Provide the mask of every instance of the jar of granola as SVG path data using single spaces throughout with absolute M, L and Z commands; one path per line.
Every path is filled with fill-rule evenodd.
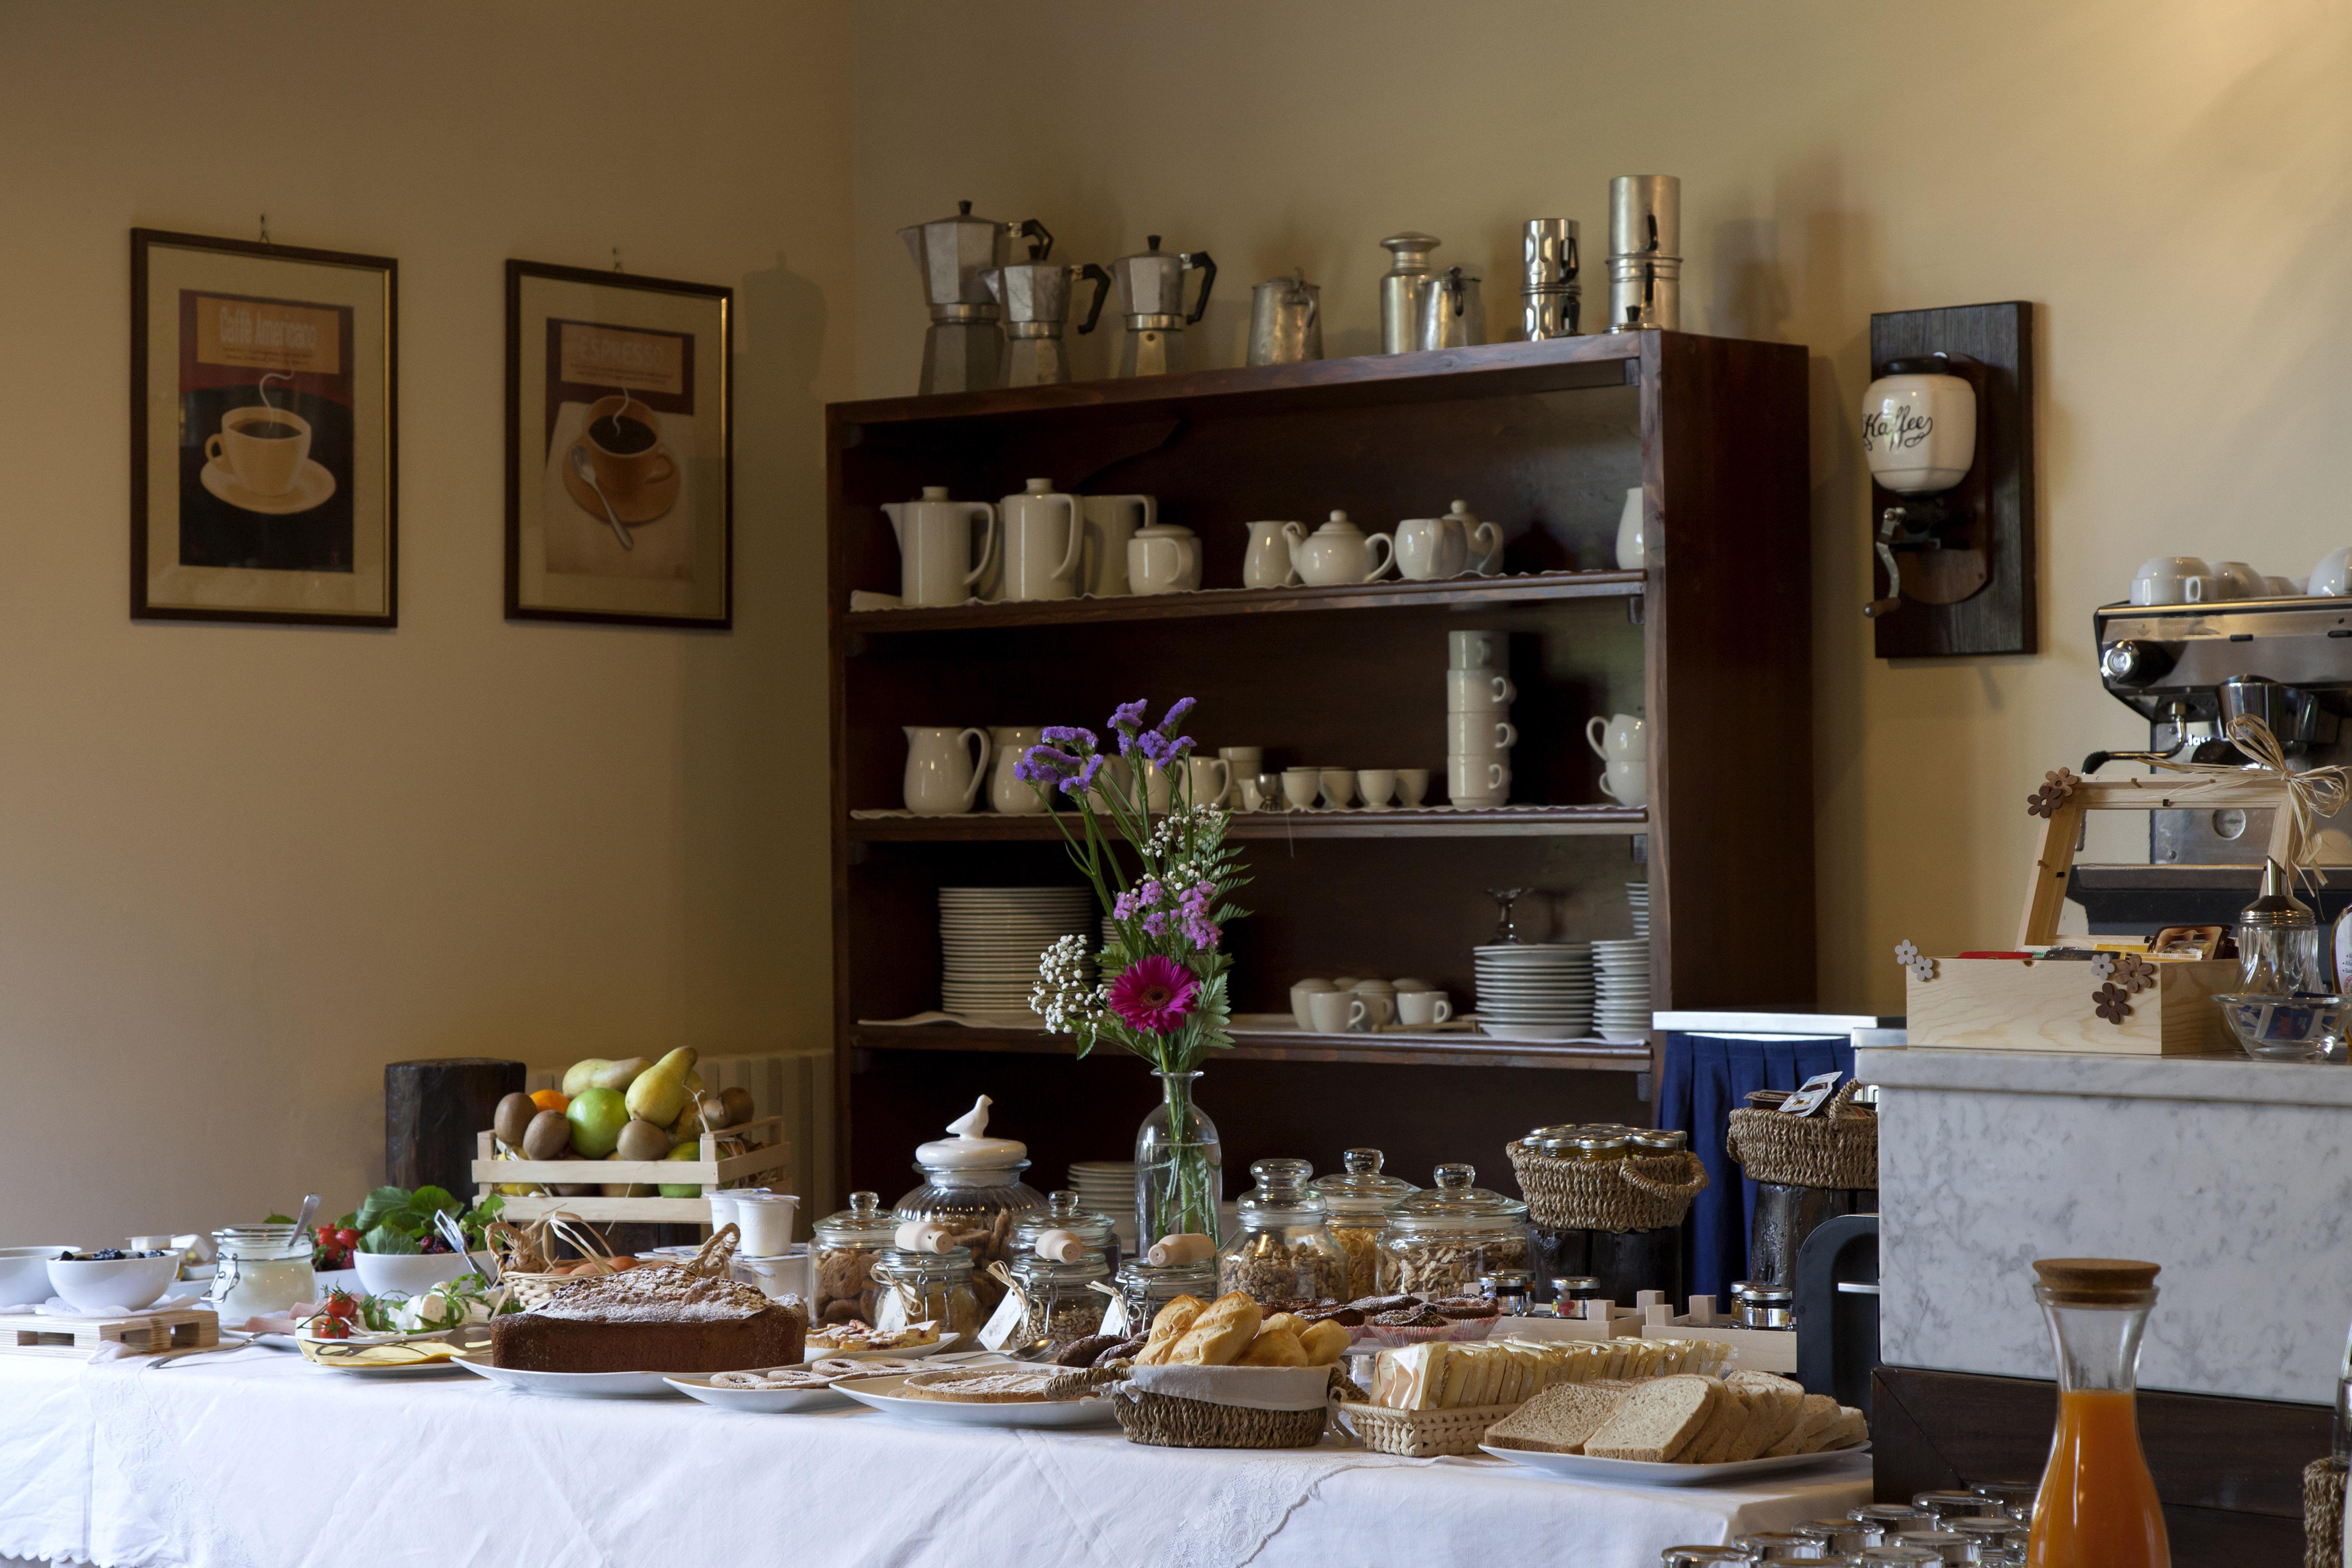
M 1155 1267 L 1139 1258 L 1128 1262 L 1118 1272 L 1116 1282 L 1124 1306 L 1126 1331 L 1129 1335 L 1143 1333 L 1164 1306 L 1180 1296 L 1190 1295 L 1205 1303 L 1218 1295 L 1216 1259 Z
M 993 1313 L 1004 1289 L 989 1272 L 990 1264 L 1013 1260 L 1013 1230 L 1021 1220 L 1045 1208 L 1044 1197 L 1019 1179 L 1028 1166 L 1025 1145 L 1018 1141 L 985 1136 L 991 1101 L 984 1095 L 968 1114 L 949 1126 L 950 1137 L 927 1142 L 917 1150 L 918 1167 L 926 1181 L 899 1198 L 895 1210 L 898 1221 L 938 1221 L 949 1226 L 950 1243 L 968 1253 L 982 1314 Z
M 1347 1254 L 1352 1293 L 1357 1296 L 1391 1291 L 1391 1272 L 1381 1245 L 1391 1226 L 1390 1214 L 1396 1203 L 1418 1190 L 1410 1182 L 1381 1173 L 1382 1152 L 1378 1149 L 1356 1148 L 1344 1152 L 1344 1173 L 1328 1174 L 1310 1184 L 1323 1197 L 1328 1217 L 1328 1228 Z
M 1480 1277 L 1528 1268 L 1525 1203 L 1475 1185 L 1475 1168 L 1459 1163 L 1436 1166 L 1433 1185 L 1399 1202 L 1382 1247 L 1395 1269 L 1394 1289 L 1430 1299 L 1474 1294 Z
M 891 1247 L 898 1221 L 896 1215 L 880 1205 L 877 1193 L 864 1191 L 850 1194 L 849 1206 L 815 1223 L 811 1250 L 814 1284 L 811 1328 L 857 1321 L 873 1325 L 876 1312 L 876 1289 L 870 1274 L 874 1264 Z
M 1221 1293 L 1238 1291 L 1265 1305 L 1288 1306 L 1327 1300 L 1345 1301 L 1352 1295 L 1346 1252 L 1329 1231 L 1324 1200 L 1310 1184 L 1312 1164 L 1298 1159 L 1272 1159 L 1255 1162 L 1249 1169 L 1257 1184 L 1239 1199 L 1237 1232 L 1218 1254 L 1218 1288 Z
M 876 1327 L 894 1328 L 922 1321 L 934 1322 L 942 1335 L 952 1332 L 963 1335 L 968 1347 L 975 1341 L 982 1318 L 976 1292 L 972 1256 L 967 1248 L 954 1247 L 934 1253 L 892 1248 L 884 1252 L 871 1268 L 877 1293 Z
M 1123 1252 L 1113 1220 L 1103 1213 L 1085 1209 L 1076 1191 L 1057 1190 L 1047 1194 L 1045 1210 L 1021 1216 L 1014 1224 L 1010 1251 L 1014 1258 L 1034 1255 L 1037 1237 L 1053 1229 L 1067 1229 L 1077 1235 L 1087 1247 L 1102 1254 L 1109 1275 L 1117 1275 Z
M 1101 1252 L 1088 1249 L 1071 1261 L 1056 1261 L 1032 1252 L 1015 1259 L 1009 1268 L 1024 1301 L 1022 1320 L 1003 1348 L 1011 1352 L 1049 1341 L 1055 1354 L 1073 1342 L 1099 1333 L 1110 1298 L 1091 1287 L 1108 1280 L 1109 1272 Z

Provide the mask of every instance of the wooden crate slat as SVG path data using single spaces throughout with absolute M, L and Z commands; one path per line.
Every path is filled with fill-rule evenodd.
M 108 1342 L 121 1342 L 136 1353 L 155 1353 L 168 1350 L 211 1348 L 218 1343 L 218 1315 L 209 1311 L 182 1310 L 121 1319 L 58 1317 L 26 1314 L 0 1315 L 0 1354 L 26 1354 L 87 1359 Z

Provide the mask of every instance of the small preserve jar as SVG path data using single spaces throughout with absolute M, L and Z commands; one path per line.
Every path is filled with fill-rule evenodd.
M 1360 1148 L 1345 1152 L 1344 1173 L 1325 1176 L 1310 1184 L 1323 1198 L 1328 1217 L 1328 1230 L 1347 1253 L 1350 1287 L 1356 1297 L 1390 1291 L 1391 1271 L 1381 1246 L 1391 1226 L 1391 1212 L 1397 1203 L 1418 1190 L 1410 1182 L 1381 1173 L 1382 1152 L 1378 1149 Z
M 1112 1218 L 1099 1212 L 1085 1209 L 1076 1191 L 1059 1190 L 1048 1194 L 1044 1210 L 1022 1216 L 1014 1225 L 1010 1251 L 1015 1258 L 1034 1255 L 1037 1238 L 1051 1229 L 1066 1229 L 1076 1235 L 1087 1247 L 1102 1254 L 1108 1274 L 1117 1274 L 1123 1252 Z
M 1272 1159 L 1255 1162 L 1249 1169 L 1257 1185 L 1238 1199 L 1238 1231 L 1218 1255 L 1218 1286 L 1221 1293 L 1240 1291 L 1265 1306 L 1351 1299 L 1347 1254 L 1328 1229 L 1323 1198 L 1309 1184 L 1312 1164 L 1298 1159 Z
M 1021 1218 L 1045 1209 L 1044 1197 L 1019 1180 L 1028 1166 L 1025 1145 L 1018 1141 L 985 1136 L 991 1100 L 982 1095 L 972 1110 L 949 1126 L 950 1137 L 925 1143 L 917 1150 L 918 1168 L 927 1180 L 900 1197 L 895 1210 L 898 1221 L 939 1221 L 950 1226 L 952 1244 L 968 1251 L 982 1315 L 992 1313 L 1003 1295 L 1003 1287 L 989 1274 L 989 1265 L 1013 1258 L 1013 1231 Z
M 815 1223 L 811 1251 L 814 1281 L 811 1310 L 812 1328 L 856 1321 L 873 1325 L 876 1312 L 876 1287 L 870 1271 L 885 1252 L 891 1248 L 898 1222 L 895 1215 L 880 1206 L 877 1193 L 865 1191 L 851 1193 L 848 1207 Z
M 1073 1261 L 1058 1262 L 1033 1252 L 1015 1259 L 1010 1270 L 1024 1302 L 1021 1321 L 1004 1348 L 1011 1352 L 1048 1341 L 1055 1353 L 1081 1339 L 1099 1333 L 1110 1299 L 1091 1286 L 1108 1281 L 1109 1271 L 1102 1253 L 1089 1248 Z
M 1125 1310 L 1126 1331 L 1130 1335 L 1144 1333 L 1162 1308 L 1180 1296 L 1190 1295 L 1205 1303 L 1217 1296 L 1218 1269 L 1215 1259 L 1156 1267 L 1139 1258 L 1129 1261 L 1118 1270 L 1116 1281 Z
M 287 1223 L 234 1226 L 212 1233 L 216 1253 L 216 1273 L 205 1298 L 223 1320 L 233 1323 L 257 1315 L 283 1312 L 296 1305 L 317 1300 L 318 1293 L 312 1261 L 314 1241 L 311 1233 Z
M 1525 1203 L 1475 1186 L 1475 1169 L 1467 1163 L 1437 1165 L 1433 1185 L 1402 1201 L 1394 1210 L 1393 1227 L 1382 1245 L 1395 1270 L 1394 1284 L 1398 1290 L 1428 1298 L 1459 1297 L 1475 1292 L 1480 1277 L 1528 1267 Z
M 877 1293 L 876 1328 L 893 1328 L 921 1321 L 933 1321 L 942 1334 L 955 1331 L 970 1341 L 976 1336 L 982 1318 L 976 1292 L 972 1256 L 960 1246 L 934 1253 L 891 1248 L 882 1253 L 872 1266 L 872 1278 Z

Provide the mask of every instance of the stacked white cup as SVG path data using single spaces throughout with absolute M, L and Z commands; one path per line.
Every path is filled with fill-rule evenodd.
M 1509 752 L 1518 737 L 1507 714 L 1517 692 L 1505 672 L 1507 662 L 1507 634 L 1501 631 L 1454 631 L 1448 635 L 1447 710 L 1448 788 L 1452 804 L 1464 807 L 1502 806 L 1509 798 L 1511 777 Z
M 1598 784 L 1602 794 L 1620 805 L 1645 807 L 1648 791 L 1647 767 L 1648 758 L 1645 725 L 1640 716 L 1620 713 L 1605 719 L 1597 716 L 1589 721 L 1586 732 L 1589 746 L 1607 764 Z

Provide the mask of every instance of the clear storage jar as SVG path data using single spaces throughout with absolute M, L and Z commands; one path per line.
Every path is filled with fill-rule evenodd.
M 279 1313 L 319 1298 L 312 1261 L 314 1242 L 311 1233 L 287 1223 L 230 1226 L 212 1233 L 216 1254 L 216 1272 L 206 1299 L 224 1321 L 234 1322 L 259 1315 Z
M 1357 1297 L 1391 1291 L 1392 1272 L 1381 1246 L 1391 1224 L 1391 1212 L 1399 1201 L 1419 1190 L 1411 1183 L 1381 1172 L 1383 1156 L 1380 1149 L 1356 1148 L 1344 1152 L 1343 1172 L 1321 1177 L 1310 1184 L 1324 1199 L 1330 1232 L 1347 1254 L 1351 1291 Z
M 1312 1164 L 1298 1159 L 1270 1159 L 1255 1162 L 1249 1169 L 1257 1184 L 1238 1200 L 1238 1230 L 1218 1254 L 1218 1287 L 1221 1293 L 1240 1291 L 1266 1307 L 1351 1299 L 1347 1254 L 1329 1231 L 1323 1196 L 1311 1186 Z
M 1118 1271 L 1116 1281 L 1126 1313 L 1127 1332 L 1130 1335 L 1144 1333 L 1163 1306 L 1181 1296 L 1190 1295 L 1206 1304 L 1217 1295 L 1217 1262 L 1213 1258 L 1192 1263 L 1156 1267 L 1140 1259 L 1130 1260 Z
M 1036 1238 L 1055 1228 L 1066 1229 L 1076 1235 L 1087 1247 L 1103 1255 L 1108 1276 L 1118 1273 L 1123 1251 L 1113 1219 L 1098 1211 L 1085 1209 L 1076 1191 L 1057 1190 L 1047 1194 L 1044 1210 L 1024 1215 L 1016 1221 L 1010 1249 L 1015 1258 L 1034 1255 Z
M 1009 1268 L 1024 1302 L 1021 1321 L 1005 1348 L 1010 1352 L 1043 1341 L 1050 1341 L 1055 1352 L 1078 1340 L 1099 1334 L 1110 1298 L 1091 1287 L 1110 1279 L 1107 1261 L 1099 1251 L 1089 1250 L 1073 1262 L 1059 1262 L 1031 1253 L 1016 1259 Z
M 1475 1185 L 1475 1166 L 1451 1163 L 1435 1167 L 1434 1184 L 1398 1203 L 1383 1248 L 1393 1266 L 1395 1289 L 1429 1299 L 1475 1294 L 1480 1277 L 1528 1268 L 1526 1204 Z
M 811 1250 L 814 1287 L 810 1310 L 813 1328 L 856 1321 L 875 1323 L 877 1289 L 871 1268 L 893 1245 L 898 1219 L 880 1205 L 877 1193 L 863 1191 L 850 1194 L 849 1206 L 815 1223 Z
M 977 1293 L 971 1253 L 957 1247 L 935 1254 L 892 1248 L 883 1252 L 872 1266 L 872 1276 L 877 1293 L 876 1327 L 894 1327 L 922 1321 L 935 1322 L 941 1333 L 961 1333 L 968 1343 L 975 1341 L 983 1317 Z
M 938 1221 L 950 1226 L 951 1243 L 969 1254 L 982 1318 L 992 1314 L 1004 1294 L 1003 1286 L 989 1274 L 990 1264 L 1012 1261 L 1013 1230 L 1020 1221 L 1046 1208 L 1044 1197 L 1019 1179 L 1028 1166 L 1025 1145 L 1016 1140 L 985 1137 L 986 1100 L 956 1125 L 972 1129 L 923 1144 L 917 1151 L 917 1167 L 926 1180 L 897 1201 L 898 1221 Z

